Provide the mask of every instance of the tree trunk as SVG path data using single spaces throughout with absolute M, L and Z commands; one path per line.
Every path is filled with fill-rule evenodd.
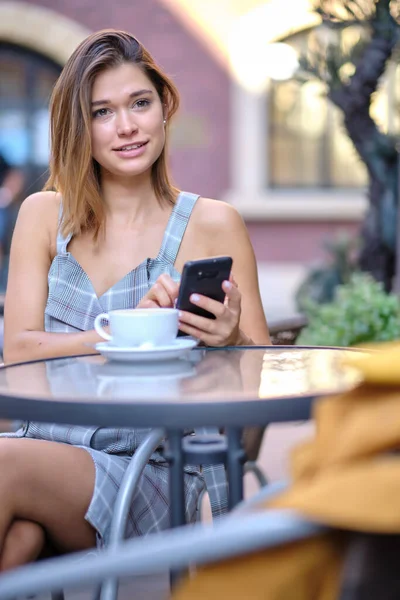
M 375 90 L 396 44 L 397 36 L 382 37 L 382 29 L 375 27 L 373 36 L 364 53 L 362 59 L 348 85 L 330 91 L 329 96 L 330 100 L 343 111 L 345 128 L 359 155 L 365 164 L 369 175 L 368 195 L 369 199 L 369 209 L 362 227 L 363 246 L 360 253 L 359 262 L 361 268 L 372 273 L 376 279 L 383 282 L 386 290 L 391 289 L 394 274 L 397 225 L 397 154 L 394 141 L 380 132 L 369 113 L 371 97 Z

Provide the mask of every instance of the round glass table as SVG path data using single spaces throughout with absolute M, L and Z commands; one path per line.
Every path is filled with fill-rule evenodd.
M 171 488 L 173 495 L 171 522 L 176 525 L 184 522 L 182 438 L 185 430 L 206 427 L 223 428 L 228 439 L 227 460 L 231 507 L 240 500 L 243 492 L 243 452 L 241 447 L 242 433 L 246 426 L 266 426 L 271 423 L 306 420 L 310 418 L 312 403 L 316 398 L 350 389 L 360 381 L 359 373 L 341 363 L 344 354 L 357 350 L 334 348 L 318 348 L 285 346 L 212 348 L 195 348 L 184 359 L 168 362 L 109 362 L 99 355 L 80 356 L 36 361 L 0 367 L 0 416 L 4 418 L 105 427 L 115 426 L 135 428 L 163 428 L 168 440 L 168 457 L 171 463 Z
M 282 421 L 309 418 L 310 400 L 316 397 L 343 391 L 358 383 L 360 377 L 354 369 L 342 366 L 341 361 L 344 354 L 358 350 L 335 348 L 283 347 L 263 347 L 252 346 L 218 349 L 195 348 L 182 360 L 164 362 L 130 363 L 109 362 L 99 355 L 80 356 L 36 361 L 0 367 L 0 416 L 6 418 L 88 425 L 181 428 L 214 425 L 222 426 L 261 425 L 270 423 L 272 419 Z

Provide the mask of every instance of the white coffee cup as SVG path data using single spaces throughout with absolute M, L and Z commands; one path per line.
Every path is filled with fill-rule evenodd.
M 171 308 L 163 308 L 139 309 L 126 309 L 116 310 L 100 314 L 95 318 L 94 327 L 97 333 L 106 340 L 119 347 L 156 346 L 164 346 L 169 345 L 175 340 L 178 330 L 178 318 L 179 310 Z M 110 334 L 102 327 L 102 321 L 109 321 Z

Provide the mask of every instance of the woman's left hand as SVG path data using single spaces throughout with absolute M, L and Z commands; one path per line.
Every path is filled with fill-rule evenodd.
M 223 282 L 222 287 L 226 294 L 225 302 L 222 303 L 204 296 L 196 294 L 192 294 L 190 299 L 193 304 L 206 310 L 215 315 L 215 320 L 199 316 L 186 311 L 180 311 L 179 316 L 179 327 L 181 331 L 200 340 L 208 346 L 215 346 L 220 347 L 238 344 L 240 334 L 239 325 L 241 310 L 241 293 L 233 280 Z

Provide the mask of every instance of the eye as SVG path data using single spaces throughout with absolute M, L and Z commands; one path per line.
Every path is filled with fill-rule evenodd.
M 95 118 L 102 117 L 106 116 L 109 112 L 109 109 L 105 108 L 100 108 L 92 113 L 92 117 Z
M 146 99 L 141 99 L 136 102 L 135 101 L 134 107 L 141 109 L 145 108 L 150 105 L 150 100 Z

